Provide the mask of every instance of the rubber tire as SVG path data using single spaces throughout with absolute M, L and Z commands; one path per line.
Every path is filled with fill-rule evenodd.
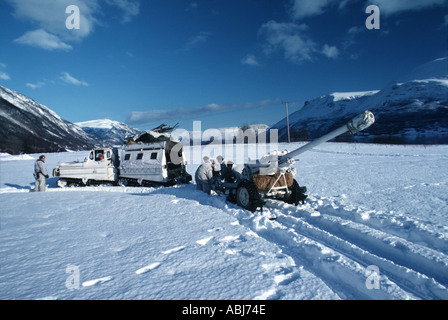
M 236 203 L 241 207 L 249 211 L 254 212 L 256 211 L 258 207 L 262 207 L 262 202 L 259 195 L 258 190 L 255 185 L 253 181 L 246 180 L 241 182 L 238 186 L 236 193 Z

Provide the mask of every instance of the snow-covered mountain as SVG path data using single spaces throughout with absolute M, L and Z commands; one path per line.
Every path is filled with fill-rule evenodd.
M 98 143 L 96 139 L 90 136 L 78 126 L 70 122 L 63 119 L 54 112 L 45 106 L 24 95 L 1 86 L 0 87 L 0 151 L 12 154 L 25 153 L 33 153 L 58 152 L 68 150 L 82 150 L 89 149 Z
M 116 121 L 108 119 L 100 119 L 98 120 L 94 120 L 82 122 L 74 123 L 77 125 L 90 135 L 100 140 L 103 145 L 111 146 L 116 145 L 121 145 L 127 136 L 138 134 L 139 130 L 130 127 L 126 124 Z
M 297 141 L 314 139 L 344 124 L 354 116 L 365 110 L 373 111 L 377 122 L 365 131 L 353 136 L 347 133 L 335 139 L 339 141 L 350 141 L 384 143 L 429 144 L 448 143 L 448 77 L 442 77 L 440 71 L 437 77 L 420 80 L 414 80 L 401 83 L 391 83 L 381 90 L 358 92 L 332 93 L 306 102 L 300 110 L 289 116 L 291 139 Z M 286 117 L 272 127 L 279 130 L 279 141 L 287 141 Z M 420 68 L 419 72 L 429 75 L 429 69 Z M 426 66 L 434 67 L 434 63 L 430 63 Z
M 415 68 L 408 74 L 404 76 L 400 79 L 397 80 L 400 82 L 404 82 L 416 79 L 426 79 L 437 78 L 439 79 L 448 77 L 448 57 L 443 57 L 423 64 Z

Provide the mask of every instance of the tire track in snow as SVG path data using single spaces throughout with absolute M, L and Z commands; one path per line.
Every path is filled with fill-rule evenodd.
M 294 225 L 288 225 L 284 220 L 282 215 L 277 220 L 272 221 L 262 216 L 255 217 L 249 220 L 247 219 L 240 221 L 246 226 L 253 229 L 256 233 L 267 240 L 276 244 L 282 249 L 283 253 L 293 258 L 297 265 L 302 265 L 307 270 L 319 278 L 325 283 L 340 297 L 344 299 L 408 299 L 409 295 L 386 278 L 382 276 L 381 283 L 382 290 L 370 290 L 366 285 L 367 276 L 365 275 L 366 266 L 361 264 L 335 249 L 333 244 L 330 246 L 320 239 L 311 236 L 301 230 L 297 230 Z
M 381 274 L 385 274 L 389 279 L 408 292 L 418 297 L 426 299 L 442 298 L 446 299 L 448 294 L 438 293 L 443 289 L 435 282 L 411 268 L 402 265 L 407 263 L 398 264 L 392 259 L 394 256 L 393 248 L 388 248 L 383 246 L 381 250 L 374 250 L 376 238 L 365 241 L 361 237 L 353 236 L 347 240 L 339 231 L 337 236 L 334 234 L 336 229 L 332 227 L 333 232 L 329 232 L 302 221 L 304 226 L 300 227 L 300 233 L 320 243 L 358 263 L 365 268 L 372 265 L 378 267 Z M 395 253 L 401 252 L 396 249 Z
M 356 214 L 351 210 L 340 209 L 335 210 L 333 205 L 319 208 L 320 216 L 310 220 L 310 215 L 306 215 L 306 211 L 292 211 L 291 215 L 304 217 L 309 221 L 313 221 L 317 226 L 340 236 L 349 241 L 355 242 L 370 252 L 386 258 L 394 262 L 435 279 L 446 287 L 448 283 L 448 257 L 445 253 L 446 241 L 437 231 L 430 232 L 426 226 L 419 226 L 416 221 L 410 221 L 406 218 L 401 219 L 409 223 L 403 228 L 399 228 L 401 222 L 392 222 L 387 220 L 396 220 L 397 216 L 391 216 L 390 219 L 384 218 L 379 219 L 361 210 L 356 210 Z
M 296 207 L 277 201 L 269 201 L 262 214 L 258 213 L 252 214 L 234 205 L 227 203 L 223 197 L 212 196 L 201 199 L 201 203 L 218 207 L 236 217 L 242 225 L 246 226 L 263 238 L 278 245 L 284 253 L 290 256 L 298 263 L 319 277 L 342 298 L 355 299 L 448 299 L 445 277 L 448 273 L 444 261 L 429 260 L 427 255 L 421 255 L 417 252 L 405 250 L 419 247 L 410 238 L 406 239 L 408 233 L 400 231 L 396 223 L 386 218 L 382 220 L 371 212 L 359 208 L 347 209 L 335 199 L 318 199 L 311 197 L 306 206 Z M 419 228 L 416 223 L 414 233 L 419 240 L 425 239 L 429 246 L 433 246 L 441 251 L 448 243 L 429 231 Z M 380 268 L 380 290 L 371 290 L 366 287 L 367 269 L 371 264 Z M 173 190 L 158 190 L 158 192 L 172 194 L 182 197 L 188 188 L 177 188 Z M 434 258 L 440 257 L 440 252 L 434 251 Z M 269 220 L 273 216 L 279 217 L 274 221 Z M 402 258 L 395 259 L 400 253 Z
M 358 263 L 360 268 L 365 270 L 369 265 L 377 265 L 381 274 L 386 277 L 383 285 L 390 292 L 394 291 L 393 298 L 398 294 L 398 288 L 402 288 L 411 294 L 410 298 L 437 299 L 448 299 L 448 290 L 442 285 L 447 283 L 448 270 L 445 256 L 439 252 L 433 252 L 427 248 L 415 248 L 419 246 L 365 225 L 361 228 L 352 221 L 339 218 L 331 217 L 308 207 L 297 208 L 281 203 L 272 202 L 270 209 L 278 215 L 277 224 L 277 229 L 288 230 L 281 237 L 294 237 L 298 240 L 300 236 L 313 241 L 327 249 L 321 249 L 341 254 L 345 259 Z M 347 275 L 345 270 L 340 268 L 336 272 L 343 274 L 350 283 L 363 272 L 354 268 L 353 280 Z M 320 276 L 326 277 L 330 282 L 335 280 L 331 274 L 323 274 L 321 269 L 315 267 L 313 262 L 314 271 Z M 314 252 L 314 258 L 323 259 L 324 255 L 319 255 Z M 347 263 L 338 258 L 333 261 L 346 264 Z M 303 245 L 303 241 L 296 241 L 296 246 Z M 291 238 L 288 246 L 294 246 L 294 242 Z M 360 294 L 366 294 L 365 290 L 361 290 Z M 360 290 L 359 286 L 351 289 Z M 271 237 L 274 242 L 279 240 Z M 424 252 L 423 256 L 417 249 Z M 374 292 L 367 292 L 368 296 Z M 308 256 L 313 259 L 313 254 Z M 280 238 L 280 242 L 285 240 Z M 396 285 L 391 285 L 392 281 Z
M 435 249 L 446 254 L 448 253 L 448 237 L 446 234 L 447 228 L 444 226 L 438 226 L 428 222 L 419 221 L 414 218 L 402 215 L 398 215 L 391 213 L 379 213 L 373 210 L 363 210 L 360 208 L 348 208 L 336 201 L 338 200 L 323 198 L 319 199 L 309 196 L 308 209 L 314 209 L 320 213 L 345 219 L 356 223 L 363 224 L 374 229 L 381 230 L 404 239 L 408 241 L 423 244 L 427 247 Z

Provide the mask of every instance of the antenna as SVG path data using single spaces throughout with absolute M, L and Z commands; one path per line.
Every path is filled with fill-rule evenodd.
M 283 100 L 282 104 L 285 104 L 286 108 L 286 112 L 287 126 L 288 139 L 288 143 L 292 142 L 291 141 L 290 138 L 290 134 L 289 119 L 288 106 L 288 102 L 284 101 Z

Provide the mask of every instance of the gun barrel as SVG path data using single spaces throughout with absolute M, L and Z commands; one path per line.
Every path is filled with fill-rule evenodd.
M 317 146 L 318 145 L 328 141 L 348 131 L 352 134 L 356 134 L 356 133 L 365 129 L 372 125 L 375 121 L 373 113 L 367 110 L 365 112 L 357 116 L 350 121 L 346 124 L 309 143 L 279 158 L 279 163 L 285 162 L 289 159 L 291 159 Z

